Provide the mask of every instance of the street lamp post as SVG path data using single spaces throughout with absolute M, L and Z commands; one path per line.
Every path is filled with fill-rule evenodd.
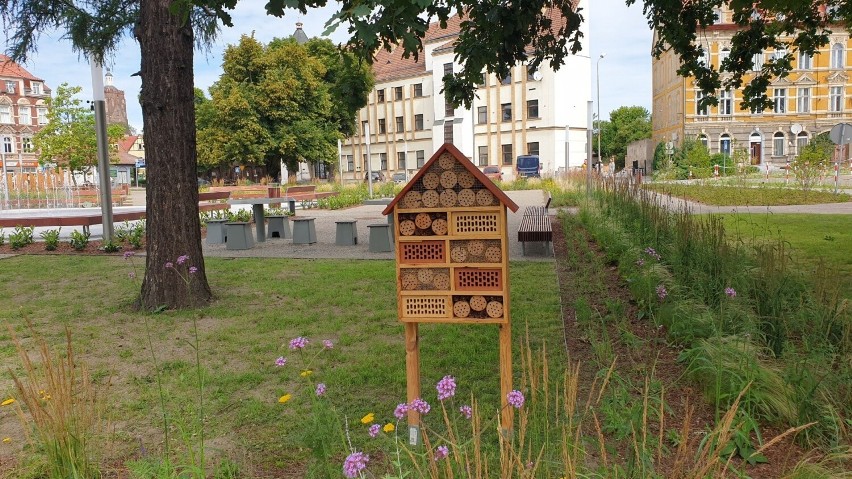
M 602 164 L 601 145 L 601 138 L 602 128 L 600 112 L 600 78 L 599 69 L 600 61 L 606 57 L 606 53 L 601 53 L 596 63 L 596 79 L 597 101 L 597 111 L 598 131 L 598 135 L 597 144 L 599 164 L 603 165 Z

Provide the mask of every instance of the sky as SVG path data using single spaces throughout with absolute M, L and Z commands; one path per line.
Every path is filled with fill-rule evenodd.
M 651 111 L 651 32 L 643 15 L 641 4 L 627 7 L 623 0 L 587 0 L 584 15 L 591 28 L 587 46 L 592 60 L 592 100 L 598 101 L 596 71 L 600 71 L 600 112 L 605 121 L 609 119 L 609 112 L 623 106 L 642 106 Z M 264 6 L 267 0 L 240 0 L 232 14 L 234 27 L 223 27 L 216 43 L 206 51 L 196 51 L 194 60 L 195 86 L 206 91 L 221 75 L 222 52 L 227 45 L 237 43 L 241 35 L 254 35 L 260 41 L 267 42 L 276 37 L 287 37 L 295 31 L 297 22 L 302 22 L 307 36 L 319 36 L 325 29 L 324 24 L 336 10 L 337 2 L 330 2 L 328 7 L 310 11 L 305 16 L 296 11 L 289 11 L 282 19 L 266 16 Z M 57 34 L 45 34 L 39 39 L 37 52 L 23 65 L 32 74 L 43 79 L 48 87 L 54 90 L 62 83 L 82 87 L 81 99 L 90 99 L 92 95 L 91 67 L 79 54 L 72 51 L 71 43 Z M 112 70 L 114 86 L 125 92 L 129 123 L 140 132 L 143 126 L 141 108 L 137 100 L 141 85 L 140 76 L 131 76 L 140 70 L 140 55 L 138 45 L 132 38 L 125 38 L 116 53 L 103 66 Z M 340 28 L 329 37 L 335 42 L 342 43 L 348 39 L 345 28 Z

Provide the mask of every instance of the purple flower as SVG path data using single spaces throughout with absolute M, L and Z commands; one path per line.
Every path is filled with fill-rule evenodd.
M 438 392 L 438 400 L 443 401 L 455 395 L 456 387 L 456 383 L 454 377 L 448 375 L 445 376 L 437 383 L 436 388 Z
M 123 256 L 125 258 L 123 259 L 128 259 L 133 256 L 134 256 L 134 252 L 132 251 L 126 251 Z
M 361 472 L 365 469 L 370 457 L 362 452 L 354 452 L 346 457 L 343 467 L 344 476 L 348 478 L 353 479 L 359 476 Z
M 660 259 L 661 261 L 661 256 L 656 252 L 654 248 L 650 247 L 645 248 L 645 253 L 659 261 Z
M 426 401 L 420 398 L 417 398 L 411 402 L 410 407 L 412 410 L 416 411 L 421 414 L 426 414 L 430 411 L 431 407 Z
M 371 438 L 373 438 L 377 437 L 380 431 L 381 427 L 379 424 L 374 424 L 369 427 L 368 432 Z
M 298 337 L 290 341 L 289 346 L 290 350 L 297 350 L 305 348 L 309 342 L 308 338 L 302 337 Z
M 275 361 L 275 365 L 279 367 L 286 365 L 287 359 L 282 356 L 283 357 L 278 357 Z
M 406 415 L 409 409 L 409 407 L 407 403 L 400 403 L 402 404 L 398 404 L 396 408 L 395 407 L 394 415 L 397 419 L 402 420 Z
M 736 290 L 731 287 L 726 287 L 724 291 L 725 291 L 725 293 L 729 298 L 733 298 L 736 297 L 737 293 Z
M 189 260 L 189 256 L 187 255 L 182 255 L 178 257 L 176 261 L 178 265 L 182 265 L 187 261 Z
M 518 409 L 522 407 L 525 401 L 523 394 L 517 390 L 513 390 L 507 394 L 507 400 L 508 404 Z
M 657 286 L 656 291 L 658 297 L 660 301 L 664 301 L 668 294 L 666 289 L 664 285 L 661 284 Z
M 326 386 L 324 383 L 320 383 L 318 384 L 317 384 L 315 393 L 317 397 L 325 395 L 326 391 Z
M 466 419 L 470 420 L 472 416 L 472 410 L 471 406 L 467 405 L 464 405 L 459 408 L 459 410 L 461 413 L 465 418 Z
M 525 467 L 529 470 L 533 469 L 534 465 L 535 465 L 533 461 L 529 461 L 526 465 Z
M 329 340 L 327 339 L 322 341 L 324 348 L 328 349 L 332 349 L 333 348 L 333 344 L 331 340 Z
M 172 269 L 174 266 L 172 262 L 166 262 L 165 264 L 165 268 L 168 269 Z
M 448 457 L 449 451 L 447 446 L 446 445 L 442 445 L 437 447 L 434 453 L 434 459 L 435 461 L 439 461 L 444 459 Z
M 135 279 L 136 275 L 135 272 L 132 271 L 128 273 L 129 278 L 131 279 Z
M 198 268 L 194 266 L 190 266 L 192 267 L 189 267 L 188 272 L 191 274 L 195 274 L 198 272 Z
M 645 262 L 644 259 L 641 258 L 637 260 L 636 263 L 637 266 L 640 267 L 644 266 Z

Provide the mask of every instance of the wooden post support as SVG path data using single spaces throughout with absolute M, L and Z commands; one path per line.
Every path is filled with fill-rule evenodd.
M 511 327 L 509 322 L 499 325 L 499 352 L 500 374 L 501 406 L 501 426 L 502 432 L 508 436 L 512 434 L 514 411 L 507 401 L 507 396 L 512 390 L 512 374 Z
M 413 400 L 421 397 L 420 370 L 419 338 L 418 331 L 418 323 L 405 323 L 406 370 L 407 382 L 407 401 L 410 405 Z M 412 409 L 408 409 L 409 439 L 409 444 L 413 446 L 419 446 L 421 443 L 420 428 L 420 414 Z

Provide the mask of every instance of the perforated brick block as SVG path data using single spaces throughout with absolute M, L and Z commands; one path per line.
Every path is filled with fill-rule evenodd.
M 499 233 L 499 217 L 498 213 L 482 212 L 472 212 L 470 213 L 454 213 L 452 222 L 453 234 L 460 235 L 487 234 L 495 234 Z
M 403 297 L 403 310 L 406 317 L 448 317 L 448 297 L 442 296 L 417 296 L 415 297 Z
M 400 252 L 400 261 L 403 263 L 415 264 L 428 263 L 442 263 L 446 261 L 446 250 L 444 241 L 422 241 L 418 242 L 400 242 L 399 248 Z
M 503 289 L 502 278 L 502 273 L 500 269 L 461 268 L 455 269 L 455 290 L 460 291 L 498 291 Z

